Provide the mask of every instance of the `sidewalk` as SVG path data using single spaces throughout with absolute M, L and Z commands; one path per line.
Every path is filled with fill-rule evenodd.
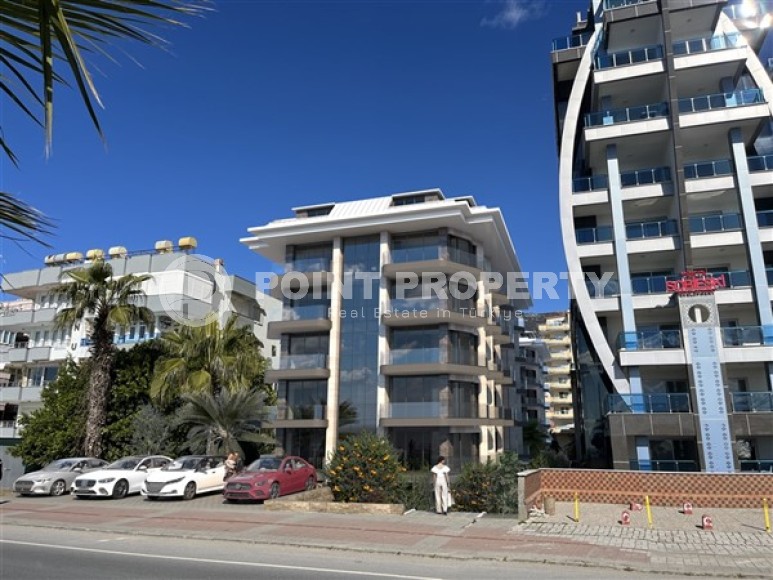
M 773 577 L 773 536 L 744 522 L 747 510 L 714 510 L 715 532 L 708 532 L 694 528 L 695 517 L 700 522 L 700 510 L 688 524 L 688 516 L 663 512 L 666 508 L 654 508 L 655 521 L 665 524 L 673 519 L 672 529 L 647 529 L 640 512 L 635 512 L 631 527 L 623 527 L 611 521 L 611 516 L 622 511 L 614 506 L 582 505 L 580 524 L 566 517 L 571 504 L 558 504 L 555 516 L 536 519 L 520 525 L 514 519 L 453 513 L 446 517 L 424 512 L 413 512 L 403 516 L 350 515 L 266 511 L 259 505 L 223 504 L 219 494 L 186 502 L 176 501 L 150 502 L 134 497 L 119 501 L 82 501 L 71 498 L 14 498 L 0 506 L 0 524 L 5 525 L 39 526 L 133 534 L 229 540 L 283 546 L 298 546 L 366 552 L 405 554 L 434 557 L 573 564 L 660 573 L 749 577 Z M 675 529 L 676 523 L 692 525 L 694 529 Z M 719 522 L 730 527 L 723 532 L 719 527 Z

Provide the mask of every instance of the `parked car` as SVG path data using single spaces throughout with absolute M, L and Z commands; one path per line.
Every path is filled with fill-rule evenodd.
M 105 466 L 107 462 L 96 458 L 76 457 L 59 459 L 48 464 L 40 470 L 28 473 L 18 478 L 14 483 L 13 489 L 15 493 L 22 495 L 44 495 L 61 496 L 69 490 L 74 480 L 80 475 Z
M 102 469 L 78 477 L 74 480 L 72 490 L 75 496 L 81 499 L 87 497 L 103 497 L 122 498 L 129 494 L 140 492 L 141 486 L 148 474 L 159 470 L 166 465 L 172 462 L 171 458 L 163 456 L 129 456 L 118 460 Z
M 220 457 L 203 455 L 195 455 L 178 458 L 158 471 L 148 475 L 141 487 L 141 494 L 151 500 L 155 500 L 161 497 L 182 497 L 187 500 L 193 499 L 196 494 L 212 491 L 219 491 L 223 489 L 225 472 L 224 458 Z
M 223 493 L 227 501 L 244 499 L 253 500 L 273 499 L 280 496 L 315 488 L 317 483 L 316 469 L 304 459 L 292 456 L 283 458 L 272 456 L 263 456 L 251 464 L 243 471 L 227 480 Z

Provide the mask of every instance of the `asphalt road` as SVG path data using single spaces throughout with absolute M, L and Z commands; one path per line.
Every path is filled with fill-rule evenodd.
M 646 574 L 591 568 L 508 562 L 489 562 L 409 557 L 328 550 L 268 547 L 247 543 L 72 531 L 4 525 L 0 537 L 0 577 L 5 580 L 46 579 L 167 579 L 292 579 L 337 580 L 346 578 L 423 580 L 436 579 L 454 580 L 527 578 L 531 580 L 550 579 L 626 579 L 637 580 L 654 577 Z

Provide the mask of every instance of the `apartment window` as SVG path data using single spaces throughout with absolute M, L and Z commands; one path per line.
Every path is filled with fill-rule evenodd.
M 457 364 L 474 366 L 478 364 L 477 349 L 477 336 L 464 332 L 451 331 L 449 334 L 449 344 L 450 348 L 449 361 L 452 364 Z
M 331 269 L 332 251 L 332 244 L 316 244 L 305 246 L 294 246 L 292 249 L 292 256 L 288 271 L 308 272 L 323 271 L 328 271 Z
M 426 198 L 425 194 L 419 194 L 415 195 L 411 195 L 398 197 L 393 197 L 392 204 L 394 206 L 399 206 L 412 205 L 417 204 L 424 203 Z
M 449 259 L 454 262 L 475 267 L 477 264 L 477 259 L 476 248 L 474 244 L 466 239 L 451 235 L 448 237 L 449 253 Z
M 394 236 L 392 240 L 392 263 L 399 263 L 417 261 L 435 260 L 439 258 L 439 237 L 437 232 L 428 232 L 428 233 Z

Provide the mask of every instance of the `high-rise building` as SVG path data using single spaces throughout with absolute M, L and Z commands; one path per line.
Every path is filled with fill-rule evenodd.
M 568 37 L 554 41 L 552 53 L 555 104 L 560 161 L 559 180 L 562 235 L 575 298 L 572 311 L 577 387 L 574 394 L 577 449 L 585 465 L 644 470 L 727 472 L 770 469 L 773 464 L 773 317 L 771 310 L 773 259 L 773 97 L 771 40 L 766 34 L 773 16 L 771 2 L 703 0 L 595 0 Z
M 18 423 L 18 417 L 41 407 L 41 390 L 56 378 L 60 367 L 67 358 L 77 361 L 90 357 L 89 338 L 93 316 L 89 314 L 69 328 L 56 328 L 55 321 L 57 313 L 68 305 L 66 297 L 57 287 L 69 279 L 64 275 L 68 270 L 87 267 L 96 260 L 105 260 L 112 267 L 114 276 L 148 274 L 152 277 L 141 285 L 145 295 L 141 303 L 154 313 L 154 324 L 139 323 L 115 329 L 114 340 L 117 348 L 127 348 L 156 337 L 177 324 L 197 324 L 214 312 L 222 319 L 234 312 L 239 318 L 239 324 L 252 326 L 255 336 L 264 343 L 264 355 L 270 358 L 279 345 L 267 337 L 268 313 L 278 314 L 278 300 L 257 292 L 254 283 L 226 273 L 221 260 L 210 260 L 194 253 L 197 244 L 195 238 L 185 237 L 174 246 L 171 241 L 159 241 L 152 250 L 128 251 L 120 245 L 110 248 L 106 256 L 103 250 L 89 250 L 86 254 L 71 252 L 48 256 L 42 268 L 3 274 L 1 291 L 18 299 L 0 303 L 0 453 L 7 471 L 1 483 L 9 486 L 23 471 L 21 460 L 8 455 L 8 448 L 16 444 L 22 435 Z
M 516 287 L 520 266 L 500 210 L 477 205 L 472 197 L 448 199 L 437 189 L 376 198 L 295 208 L 295 216 L 249 229 L 250 237 L 241 240 L 252 250 L 286 267 L 273 292 L 284 301 L 282 321 L 269 324 L 269 335 L 281 340 L 280 365 L 269 375 L 277 386 L 279 405 L 275 426 L 284 451 L 306 457 L 320 467 L 334 450 L 339 437 L 366 430 L 388 436 L 412 469 L 432 464 L 441 453 L 456 471 L 465 462 L 484 461 L 507 449 L 521 452 L 520 398 L 513 370 L 518 347 L 519 309 L 531 304 L 527 292 Z

